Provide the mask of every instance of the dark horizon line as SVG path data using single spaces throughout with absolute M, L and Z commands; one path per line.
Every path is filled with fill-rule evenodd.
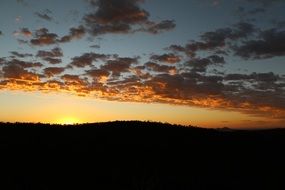
M 96 124 L 94 125 L 101 124 L 121 123 L 136 123 L 134 122 L 143 123 L 150 123 L 154 124 L 154 123 L 162 125 L 166 125 L 174 127 L 190 128 L 209 129 L 213 129 L 223 131 L 232 131 L 245 130 L 249 131 L 254 130 L 252 131 L 263 130 L 278 130 L 282 129 L 285 130 L 285 126 L 281 127 L 282 126 L 276 127 L 276 126 L 271 128 L 269 127 L 234 127 L 236 128 L 228 127 L 206 127 L 200 126 L 186 125 L 173 123 L 157 121 L 147 120 L 110 120 L 110 121 L 90 122 L 77 123 L 69 124 L 54 123 L 44 122 L 23 122 L 19 121 L 9 122 L 0 121 L 0 126 L 4 124 L 14 124 L 12 125 L 19 124 L 21 125 L 26 124 L 30 124 L 34 125 L 41 124 L 39 125 L 59 126 L 67 126 L 65 127 L 72 126 L 80 126 L 89 125 Z

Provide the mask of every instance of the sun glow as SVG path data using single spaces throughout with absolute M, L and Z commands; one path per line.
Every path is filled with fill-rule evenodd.
M 56 122 L 57 124 L 68 125 L 73 125 L 81 122 L 80 121 L 80 120 L 76 118 L 70 117 L 67 117 L 63 118 L 59 120 Z

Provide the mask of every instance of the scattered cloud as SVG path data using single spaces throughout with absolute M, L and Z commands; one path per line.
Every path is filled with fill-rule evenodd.
M 38 46 L 49 45 L 56 44 L 57 43 L 57 39 L 58 35 L 54 33 L 49 33 L 49 30 L 45 28 L 40 28 L 42 29 L 38 29 L 35 33 L 35 38 L 31 39 L 30 42 L 33 45 Z
M 63 61 L 61 59 L 49 57 L 45 57 L 41 58 L 45 61 L 46 61 L 51 64 L 59 64 Z
M 145 63 L 146 68 L 149 70 L 157 72 L 167 73 L 172 74 L 176 74 L 177 71 L 175 66 L 162 65 L 152 62 L 149 62 Z
M 27 28 L 23 28 L 18 31 L 16 31 L 12 34 L 14 34 L 14 36 L 18 36 L 21 35 L 28 38 L 32 36 L 32 32 Z
M 177 63 L 181 61 L 181 58 L 178 56 L 172 53 L 168 53 L 170 54 L 156 55 L 152 55 L 150 58 L 151 60 L 156 61 L 162 62 L 166 63 L 173 64 Z
M 32 57 L 33 55 L 34 54 L 26 53 L 21 53 L 14 51 L 9 52 L 13 55 L 11 56 L 20 57 L 18 58 Z
M 91 0 L 89 2 L 94 9 L 94 11 L 84 16 L 84 21 L 86 26 L 91 34 L 95 36 L 102 34 L 111 33 L 131 33 L 139 31 L 149 32 L 155 34 L 175 28 L 174 20 L 165 20 L 157 23 L 149 20 L 149 13 L 139 6 L 144 1 L 140 0 L 119 0 L 121 1 L 113 0 Z
M 54 20 L 52 16 L 51 17 L 52 11 L 48 10 L 50 9 L 45 9 L 44 11 L 40 12 L 35 12 L 34 14 L 38 17 L 42 19 L 47 21 L 51 21 Z
M 3 76 L 3 77 L 11 80 L 15 79 L 19 79 L 25 81 L 39 81 L 39 75 L 35 73 L 25 70 L 25 67 L 23 65 L 15 63 L 12 62 L 12 63 L 6 65 L 2 68 Z
M 267 59 L 279 56 L 285 56 L 285 32 L 281 22 L 276 23 L 275 27 L 263 29 L 249 22 L 240 21 L 236 24 L 201 33 L 197 39 L 189 41 L 184 44 L 172 44 L 159 53 L 154 53 L 147 57 L 123 57 L 101 53 L 87 52 L 70 58 L 70 63 L 63 63 L 64 58 L 63 51 L 59 46 L 71 41 L 81 39 L 88 35 L 95 38 L 100 35 L 113 33 L 130 34 L 137 32 L 143 32 L 151 34 L 158 34 L 172 30 L 176 27 L 175 20 L 168 20 L 151 21 L 150 13 L 141 6 L 144 0 L 88 0 L 91 12 L 85 14 L 81 24 L 70 28 L 66 35 L 59 36 L 58 34 L 50 32 L 47 28 L 41 28 L 35 31 L 27 28 L 21 28 L 13 34 L 24 38 L 17 39 L 20 44 L 30 44 L 33 49 L 45 46 L 53 46 L 48 50 L 37 50 L 35 55 L 30 52 L 26 53 L 21 51 L 10 51 L 10 56 L 0 58 L 0 89 L 13 89 L 47 91 L 62 91 L 87 96 L 110 100 L 137 102 L 155 102 L 218 109 L 239 111 L 244 113 L 281 119 L 285 117 L 285 77 L 272 72 L 232 73 L 228 71 L 212 72 L 210 68 L 222 67 L 233 57 L 238 57 L 244 59 Z M 267 11 L 267 7 L 282 0 L 243 0 L 244 2 L 258 4 L 259 6 L 252 8 L 239 7 L 239 12 L 245 17 L 261 14 Z M 35 12 L 36 16 L 47 21 L 53 21 L 52 12 L 47 9 L 41 12 Z M 221 1 L 211 1 L 215 6 L 220 5 Z M 100 48 L 100 46 L 87 44 L 91 48 Z M 61 64 L 65 66 L 55 67 L 55 64 Z M 18 0 L 17 3 L 23 3 L 23 0 Z M 22 19 L 19 15 L 17 22 Z
M 49 78 L 54 76 L 57 75 L 62 74 L 60 73 L 64 72 L 65 68 L 59 67 L 47 67 L 49 68 L 45 68 L 44 71 L 45 76 L 47 76 Z
M 254 59 L 258 59 L 271 58 L 277 56 L 284 56 L 285 54 L 285 32 L 284 30 L 280 31 L 275 28 L 259 32 L 259 37 L 256 39 L 245 41 L 240 46 L 236 46 L 233 48 L 236 55 L 240 56 L 247 59 L 250 58 Z
M 94 45 L 88 46 L 91 48 L 99 49 L 100 47 L 101 46 L 96 44 Z
M 77 56 L 72 58 L 72 63 L 71 61 L 70 66 L 80 67 L 82 68 L 88 66 L 92 66 L 93 61 L 102 60 L 104 60 L 109 57 L 109 55 L 93 53 L 86 53 L 80 56 Z
M 188 66 L 192 67 L 192 71 L 197 72 L 206 72 L 207 67 L 211 65 L 221 65 L 225 64 L 225 62 L 224 57 L 223 57 L 216 55 L 212 55 L 205 58 L 196 58 L 190 59 L 187 63 Z
M 62 49 L 58 47 L 54 48 L 49 51 L 45 51 L 41 50 L 38 51 L 36 56 L 39 57 L 43 58 L 46 57 L 61 57 L 63 56 Z
M 136 64 L 138 62 L 138 58 L 134 58 L 122 57 L 124 58 L 119 57 L 113 60 L 108 60 L 102 67 L 101 65 L 101 69 L 111 71 L 113 76 L 117 77 L 121 75 L 121 73 L 125 72 L 129 72 L 130 67 L 132 64 Z
M 62 37 L 59 41 L 60 42 L 69 42 L 75 39 L 80 39 L 84 36 L 86 32 L 84 27 L 82 26 L 80 26 L 76 28 L 70 28 L 70 32 L 69 35 L 66 35 Z
M 162 32 L 171 30 L 175 28 L 176 26 L 175 22 L 173 21 L 175 20 L 164 20 L 158 23 L 152 22 L 147 23 L 145 27 L 138 30 L 136 31 L 147 32 L 154 34 L 158 34 Z

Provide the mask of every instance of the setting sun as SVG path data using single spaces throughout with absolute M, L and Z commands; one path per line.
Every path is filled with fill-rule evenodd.
M 58 124 L 65 125 L 71 125 L 75 124 L 80 123 L 79 119 L 71 117 L 66 117 L 61 119 L 55 122 Z

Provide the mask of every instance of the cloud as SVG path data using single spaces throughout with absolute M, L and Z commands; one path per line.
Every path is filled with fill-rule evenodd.
M 238 81 L 239 80 L 243 81 L 248 80 L 259 82 L 270 82 L 270 83 L 278 81 L 280 79 L 279 75 L 274 74 L 273 72 L 263 73 L 255 73 L 255 72 L 249 75 L 247 74 L 229 74 L 224 77 L 224 80 L 234 80 Z
M 175 28 L 176 26 L 175 22 L 173 21 L 175 20 L 164 20 L 158 23 L 152 22 L 151 22 L 147 24 L 145 28 L 142 28 L 137 31 L 148 32 L 153 34 L 157 34 L 162 32 L 171 30 Z
M 27 28 L 23 28 L 18 31 L 16 31 L 13 33 L 15 37 L 16 36 L 21 35 L 28 38 L 32 36 L 32 32 Z
M 54 48 L 49 51 L 45 51 L 41 50 L 38 51 L 36 57 L 38 57 L 45 61 L 49 62 L 51 64 L 58 64 L 62 62 L 62 60 L 58 58 L 63 56 L 63 54 L 61 48 L 57 47 Z
M 86 81 L 83 79 L 81 79 L 78 75 L 74 75 L 66 74 L 62 76 L 61 77 L 61 78 L 67 86 L 68 85 L 86 85 Z
M 3 34 L 3 33 L 0 29 L 0 36 L 4 35 Z
M 92 70 L 88 70 L 87 69 L 86 74 L 92 78 L 95 83 L 105 83 L 108 78 L 110 74 L 110 72 L 104 69 L 90 69 Z
M 196 58 L 190 59 L 187 63 L 188 66 L 192 67 L 192 71 L 197 72 L 206 72 L 206 69 L 211 65 L 223 65 L 225 62 L 224 57 L 223 57 L 216 55 L 212 55 L 205 58 Z
M 259 37 L 258 39 L 251 40 L 245 41 L 239 46 L 235 46 L 233 49 L 235 53 L 235 55 L 241 56 L 243 58 L 247 59 L 251 58 L 254 59 L 258 59 L 271 58 L 277 56 L 284 56 L 285 54 L 285 31 L 279 31 L 278 29 L 274 28 L 275 29 L 271 29 L 260 32 Z
M 14 56 L 17 57 L 21 58 L 32 57 L 33 55 L 34 54 L 26 53 L 21 53 L 14 51 L 9 52 Z
M 149 70 L 157 72 L 167 73 L 172 74 L 176 74 L 177 71 L 175 66 L 161 65 L 158 64 L 153 62 L 147 62 L 146 64 L 145 62 L 145 67 Z
M 5 59 L 5 63 L 8 67 L 8 65 L 14 65 L 24 68 L 29 68 L 38 67 L 42 67 L 43 65 L 43 64 L 39 62 L 35 62 L 23 61 L 16 59 L 13 59 L 11 60 L 6 61 Z
M 21 64 L 11 63 L 10 64 L 5 66 L 2 68 L 3 76 L 4 78 L 11 79 L 25 80 L 30 81 L 39 81 L 39 75 L 35 73 L 30 72 L 24 69 L 24 68 Z
M 55 48 L 54 48 L 50 51 L 44 51 L 40 50 L 38 51 L 36 56 L 39 57 L 43 58 L 46 57 L 62 57 L 63 55 L 61 48 L 57 47 Z
M 48 57 L 43 57 L 45 58 L 41 58 L 45 61 L 46 61 L 51 64 L 59 64 L 63 61 L 61 59 Z
M 170 54 L 154 55 L 153 54 L 150 58 L 151 60 L 156 61 L 162 62 L 166 63 L 173 64 L 177 63 L 181 61 L 181 58 L 178 56 L 172 53 L 168 53 Z
M 225 52 L 226 47 L 242 39 L 246 39 L 255 33 L 257 30 L 254 25 L 251 24 L 246 22 L 240 22 L 230 27 L 220 28 L 213 31 L 205 32 L 200 35 L 200 41 L 195 41 L 193 40 L 189 43 L 184 46 L 174 44 L 165 49 L 170 50 L 176 52 L 182 52 L 191 57 L 195 57 L 198 51 L 212 51 L 219 52 L 219 54 L 226 54 L 226 50 Z
M 136 64 L 138 60 L 137 59 L 139 58 L 137 58 L 119 57 L 114 60 L 108 60 L 105 64 L 101 66 L 101 69 L 105 70 L 110 71 L 112 72 L 112 76 L 118 77 L 119 76 L 124 72 L 128 72 L 132 64 Z
M 48 21 L 52 21 L 53 20 L 52 16 L 49 15 L 52 14 L 52 11 L 48 10 L 50 9 L 46 9 L 42 12 L 35 12 L 34 14 L 38 17 L 44 20 Z
M 86 32 L 84 27 L 82 26 L 80 26 L 76 28 L 73 27 L 71 28 L 70 29 L 69 35 L 66 35 L 62 37 L 59 41 L 60 42 L 69 42 L 75 39 L 80 39 L 84 36 Z
M 28 90 L 53 91 L 62 91 L 76 94 L 82 96 L 91 96 L 112 101 L 153 102 L 184 105 L 226 110 L 238 111 L 243 113 L 278 119 L 284 118 L 285 114 L 285 77 L 272 73 L 253 73 L 249 74 L 235 73 L 225 74 L 221 73 L 217 74 L 210 74 L 203 71 L 210 65 L 224 65 L 224 58 L 216 55 L 212 55 L 204 58 L 191 58 L 192 62 L 188 62 L 186 66 L 192 69 L 176 69 L 176 65 L 161 65 L 155 62 L 149 62 L 142 64 L 138 63 L 138 58 L 118 57 L 104 57 L 98 65 L 98 68 L 93 67 L 85 70 L 83 74 L 62 74 L 66 68 L 58 67 L 52 67 L 30 71 L 32 69 L 36 67 L 34 62 L 29 63 L 17 60 L 8 60 L 4 58 L 0 60 L 3 76 L 1 81 L 0 88 Z M 92 61 L 99 55 L 90 53 L 85 53 L 82 57 L 88 56 Z M 77 73 L 79 67 L 74 67 L 71 73 Z M 54 80 L 49 80 L 52 76 Z
M 6 63 L 6 59 L 5 58 L 1 58 L 0 56 L 0 66 Z
M 30 43 L 33 45 L 38 46 L 49 45 L 56 44 L 57 42 L 57 36 L 58 38 L 57 34 L 53 33 L 49 33 L 48 29 L 44 28 L 40 28 L 42 29 L 38 29 L 35 34 L 35 38 L 30 40 Z
M 70 66 L 80 67 L 82 68 L 88 66 L 92 66 L 93 61 L 102 60 L 108 59 L 109 55 L 93 53 L 86 53 L 80 56 L 77 56 L 72 58 L 72 63 L 71 61 Z
M 44 71 L 45 76 L 47 76 L 49 78 L 54 76 L 57 75 L 62 74 L 60 73 L 64 72 L 65 68 L 59 67 L 47 67 L 49 68 L 45 68 Z
M 96 44 L 94 45 L 88 46 L 91 48 L 99 49 L 100 47 L 101 46 Z
M 91 0 L 89 2 L 94 9 L 92 13 L 85 15 L 84 20 L 86 26 L 91 34 L 95 36 L 102 34 L 111 33 L 131 33 L 139 31 L 143 31 L 148 32 L 155 34 L 172 29 L 175 27 L 174 21 L 170 20 L 165 20 L 158 23 L 149 20 L 149 13 L 145 10 L 140 7 L 140 3 L 144 0 L 119 0 L 121 1 L 113 0 Z

